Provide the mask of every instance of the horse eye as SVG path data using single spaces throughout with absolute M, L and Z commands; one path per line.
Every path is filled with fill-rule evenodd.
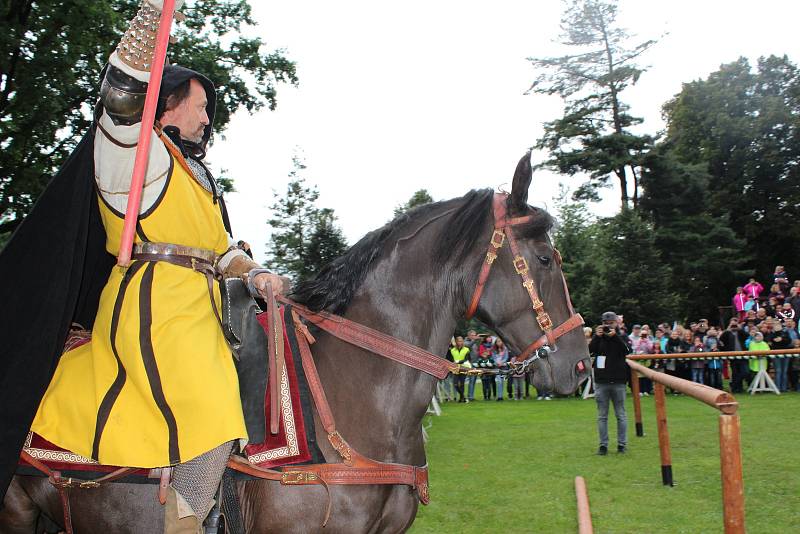
M 539 255 L 537 257 L 541 264 L 545 266 L 549 266 L 551 261 L 551 257 Z

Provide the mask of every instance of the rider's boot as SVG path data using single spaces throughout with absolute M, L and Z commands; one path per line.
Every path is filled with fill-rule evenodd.
M 200 520 L 194 515 L 189 515 L 185 517 L 179 517 L 178 500 L 176 491 L 169 487 L 165 509 L 164 534 L 202 534 L 202 526 Z

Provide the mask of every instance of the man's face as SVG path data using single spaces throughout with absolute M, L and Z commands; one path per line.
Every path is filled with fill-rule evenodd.
M 467 337 L 471 339 L 474 339 L 478 337 L 476 332 L 475 330 L 472 330 L 468 331 Z
M 206 110 L 207 100 L 204 88 L 196 79 L 190 79 L 190 89 L 188 97 L 174 108 L 164 112 L 161 118 L 161 123 L 165 126 L 170 125 L 178 128 L 183 138 L 196 143 L 202 142 L 204 130 L 209 123 L 209 118 Z
M 457 337 L 455 341 L 456 343 L 456 348 L 460 349 L 463 348 L 464 344 L 464 340 L 463 337 L 459 336 L 460 337 Z

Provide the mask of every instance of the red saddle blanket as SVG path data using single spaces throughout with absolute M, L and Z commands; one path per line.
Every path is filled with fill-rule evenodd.
M 281 308 L 281 316 L 284 323 L 284 336 L 285 362 L 283 375 L 279 379 L 280 420 L 279 431 L 275 436 L 267 432 L 264 443 L 251 443 L 246 446 L 243 452 L 250 462 L 261 467 L 275 467 L 306 462 L 311 458 L 301 402 L 297 366 L 301 366 L 297 345 L 292 333 L 291 343 L 287 324 L 287 316 L 292 317 Z M 52 469 L 62 471 L 84 471 L 100 473 L 107 473 L 125 466 L 100 465 L 97 461 L 58 447 L 33 432 L 29 432 L 23 450 L 34 458 L 41 461 Z M 80 341 L 68 340 L 67 350 L 89 341 L 84 332 Z M 268 389 L 264 401 L 264 413 L 266 419 L 270 408 L 270 393 Z M 267 332 L 267 313 L 263 313 L 258 316 L 259 322 Z M 146 476 L 150 475 L 150 470 L 142 469 L 139 474 Z M 24 461 L 20 459 L 20 465 L 28 466 Z M 265 423 L 269 429 L 269 421 Z

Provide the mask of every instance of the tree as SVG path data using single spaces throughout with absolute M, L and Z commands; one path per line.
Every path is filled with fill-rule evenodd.
M 0 236 L 14 229 L 29 210 L 48 181 L 87 130 L 92 120 L 92 108 L 98 97 L 101 69 L 141 3 L 136 0 L 56 0 L 45 2 L 21 0 L 3 2 L 0 29 L 0 179 Z M 254 25 L 248 0 L 197 0 L 186 3 L 186 22 L 176 24 L 173 33 L 179 40 L 168 49 L 171 61 L 204 73 L 217 84 L 218 98 L 214 127 L 218 133 L 225 128 L 233 112 L 242 107 L 252 112 L 266 104 L 273 110 L 276 104 L 276 86 L 280 83 L 297 83 L 294 63 L 285 58 L 282 51 L 262 52 L 264 45 L 262 39 L 244 37 L 240 33 Z
M 411 197 L 405 204 L 399 205 L 394 209 L 394 218 L 418 206 L 430 203 L 434 201 L 426 189 L 420 189 L 414 193 Z
M 712 217 L 727 219 L 734 232 L 746 241 L 741 252 L 752 256 L 750 275 L 755 275 L 762 280 L 768 280 L 776 264 L 785 265 L 790 273 L 800 273 L 800 227 L 794 221 L 800 220 L 800 71 L 787 57 L 772 56 L 759 59 L 755 71 L 744 57 L 723 66 L 706 79 L 684 84 L 682 91 L 663 107 L 668 126 L 664 145 L 681 164 L 701 166 L 708 174 L 708 200 L 705 207 Z
M 325 265 L 343 253 L 348 247 L 340 229 L 335 226 L 335 216 L 332 209 L 317 208 L 315 204 L 319 196 L 316 186 L 308 186 L 302 173 L 307 167 L 299 156 L 294 156 L 293 161 L 294 168 L 290 173 L 290 179 L 284 197 L 274 192 L 275 202 L 271 207 L 272 215 L 268 222 L 272 232 L 267 248 L 268 259 L 265 265 L 283 275 L 288 275 L 297 282 L 311 278 Z
M 656 246 L 651 226 L 634 210 L 623 210 L 616 216 L 598 221 L 595 226 L 594 246 L 587 252 L 594 265 L 595 273 L 586 290 L 585 309 L 588 318 L 599 318 L 604 311 L 611 310 L 624 314 L 627 319 L 635 322 L 654 323 L 673 317 L 683 310 L 684 301 L 673 291 L 669 284 L 672 277 L 671 269 L 664 261 Z
M 307 248 L 306 261 L 302 278 L 313 278 L 326 265 L 346 252 L 348 248 L 347 242 L 340 228 L 334 224 L 336 219 L 332 209 L 323 208 L 317 211 L 315 225 L 310 237 Z
M 633 61 L 654 44 L 656 40 L 648 40 L 636 45 L 628 46 L 630 35 L 616 25 L 617 9 L 616 0 L 568 0 L 561 22 L 561 43 L 577 52 L 557 57 L 527 58 L 540 72 L 528 92 L 559 96 L 566 101 L 563 117 L 545 124 L 545 134 L 536 142 L 536 148 L 546 150 L 549 158 L 543 165 L 566 174 L 589 173 L 590 179 L 575 191 L 576 199 L 598 200 L 598 188 L 607 186 L 611 175 L 615 176 L 620 186 L 621 204 L 624 210 L 629 204 L 629 182 L 634 190 L 630 196 L 635 209 L 639 194 L 639 168 L 642 155 L 646 153 L 652 143 L 651 136 L 633 134 L 627 129 L 643 120 L 628 114 L 628 107 L 621 99 L 621 93 L 636 82 L 644 70 Z
M 569 201 L 569 188 L 561 184 L 559 194 L 557 198 L 557 218 L 558 222 L 554 234 L 554 245 L 559 251 L 562 257 L 562 270 L 566 279 L 575 308 L 582 311 L 590 308 L 591 304 L 587 299 L 587 290 L 596 273 L 596 265 L 592 258 L 595 237 L 596 221 L 590 214 L 584 201 Z
M 750 274 L 745 265 L 749 259 L 745 242 L 732 230 L 727 215 L 714 216 L 707 209 L 709 202 L 709 176 L 704 164 L 681 164 L 670 150 L 660 147 L 646 156 L 642 178 L 643 192 L 640 205 L 642 214 L 647 216 L 653 225 L 655 244 L 661 256 L 671 267 L 672 279 L 655 281 L 675 289 L 682 297 L 685 303 L 682 309 L 689 317 L 716 316 L 718 305 L 729 301 L 733 289 Z

